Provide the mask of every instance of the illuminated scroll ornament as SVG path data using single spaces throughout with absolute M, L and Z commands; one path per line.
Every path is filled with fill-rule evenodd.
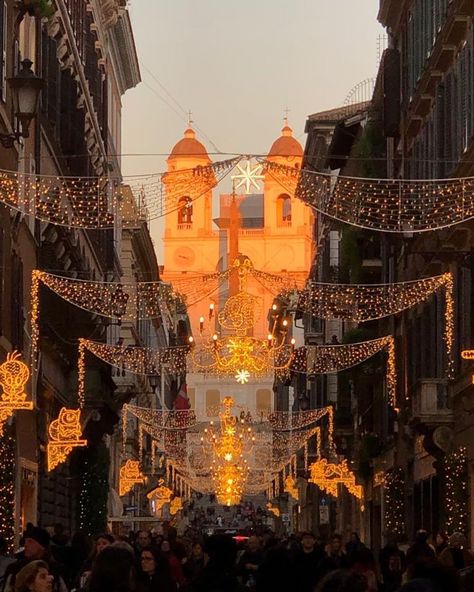
M 156 509 L 159 510 L 167 503 L 171 502 L 171 499 L 173 495 L 173 491 L 164 485 L 164 481 L 160 480 L 157 487 L 153 490 L 147 494 L 147 498 L 154 501 L 156 505 Z
M 271 502 L 268 502 L 266 506 L 267 510 L 273 514 L 274 514 L 275 517 L 280 517 L 280 511 L 278 507 L 274 507 Z
M 0 365 L 0 384 L 3 391 L 0 397 L 0 437 L 3 433 L 4 425 L 8 418 L 12 415 L 15 410 L 33 410 L 33 405 L 32 401 L 27 401 L 27 394 L 25 391 L 25 387 L 30 375 L 29 367 L 20 359 L 20 354 L 15 351 L 8 354 L 6 361 Z
M 170 510 L 170 514 L 172 515 L 176 515 L 179 511 L 183 509 L 182 498 L 180 497 L 174 497 L 171 503 Z
M 65 461 L 74 448 L 79 447 L 83 447 L 87 445 L 87 440 L 81 439 L 82 433 L 82 429 L 80 423 L 80 409 L 75 410 L 73 409 L 62 408 L 57 419 L 52 421 L 49 427 L 49 441 L 47 447 L 47 461 L 48 471 L 52 470 Z
M 318 488 L 335 497 L 338 497 L 338 485 L 341 484 L 345 486 L 352 495 L 361 501 L 363 494 L 362 486 L 356 484 L 355 475 L 349 468 L 347 464 L 347 460 L 344 460 L 340 463 L 336 464 L 332 463 L 328 463 L 327 459 L 321 458 L 310 466 L 310 471 L 311 475 L 309 482 L 316 484 Z
M 295 501 L 299 501 L 299 492 L 294 477 L 290 475 L 288 475 L 285 480 L 285 484 L 284 491 L 290 495 Z
M 144 477 L 140 470 L 139 461 L 128 459 L 125 464 L 121 467 L 120 471 L 119 486 L 119 496 L 123 496 L 129 492 L 136 484 L 144 484 Z

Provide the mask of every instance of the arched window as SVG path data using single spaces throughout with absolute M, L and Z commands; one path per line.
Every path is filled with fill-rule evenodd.
M 180 198 L 178 205 L 178 226 L 183 225 L 191 225 L 193 220 L 193 208 L 192 199 L 187 196 Z
M 215 417 L 219 414 L 220 396 L 220 391 L 215 389 L 210 389 L 206 391 L 206 413 L 207 417 Z
M 290 195 L 283 194 L 278 197 L 277 202 L 277 226 L 291 226 L 292 214 L 292 207 Z
M 262 413 L 268 414 L 271 410 L 271 393 L 269 389 L 258 389 L 256 393 L 256 406 L 257 414 L 259 415 Z

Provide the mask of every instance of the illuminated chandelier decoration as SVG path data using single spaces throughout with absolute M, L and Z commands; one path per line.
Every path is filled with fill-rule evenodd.
M 83 447 L 87 445 L 87 440 L 82 439 L 82 429 L 80 423 L 80 409 L 68 409 L 63 407 L 60 411 L 58 418 L 52 421 L 48 428 L 49 440 L 47 446 L 47 468 L 50 472 L 66 460 L 71 451 L 78 447 Z
M 227 299 L 222 310 L 218 315 L 218 322 L 225 335 L 220 337 L 215 332 L 210 339 L 192 350 L 192 361 L 195 371 L 224 376 L 232 376 L 239 384 L 245 384 L 251 378 L 258 378 L 276 371 L 282 371 L 288 368 L 292 360 L 294 348 L 294 341 L 290 344 L 286 343 L 286 338 L 288 321 L 278 336 L 275 330 L 264 340 L 246 335 L 254 326 L 257 319 L 256 307 L 258 299 L 247 292 L 247 282 L 248 276 L 253 267 L 250 260 L 246 259 L 242 262 L 238 258 L 233 265 L 233 269 L 238 275 L 239 287 L 238 292 Z M 202 317 L 200 321 L 202 331 L 204 319 Z
M 387 350 L 387 389 L 389 402 L 392 407 L 396 407 L 396 376 L 395 353 L 395 344 L 393 336 L 388 336 L 360 343 L 308 346 L 299 348 L 295 353 L 290 371 L 306 373 L 310 375 L 334 373 L 348 369 L 367 360 L 382 350 Z
M 0 386 L 2 390 L 0 397 L 0 437 L 3 435 L 4 425 L 8 418 L 13 414 L 15 410 L 33 410 L 33 402 L 27 400 L 27 395 L 25 388 L 30 376 L 30 372 L 28 367 L 20 358 L 21 354 L 15 351 L 8 354 L 6 359 L 0 366 Z
M 140 470 L 139 461 L 130 459 L 128 459 L 120 469 L 119 482 L 119 496 L 122 497 L 132 490 L 135 485 L 141 485 L 145 483 L 144 476 Z
M 320 213 L 344 223 L 369 230 L 394 233 L 418 233 L 450 227 L 474 218 L 474 178 L 456 178 L 436 180 L 420 180 L 357 178 L 338 176 L 287 166 L 261 159 L 265 172 L 280 184 L 290 195 L 294 195 Z
M 0 203 L 18 211 L 25 215 L 31 215 L 42 221 L 71 228 L 98 229 L 113 228 L 117 218 L 124 216 L 126 223 L 132 226 L 139 226 L 145 219 L 154 220 L 180 208 L 180 200 L 184 194 L 194 201 L 215 187 L 219 181 L 232 171 L 242 158 L 238 157 L 190 169 L 125 178 L 122 183 L 111 177 L 67 177 L 30 174 L 7 171 L 0 171 Z M 130 192 L 140 197 L 142 203 L 141 210 L 136 212 L 136 218 L 130 218 L 131 213 L 127 208 L 127 196 Z

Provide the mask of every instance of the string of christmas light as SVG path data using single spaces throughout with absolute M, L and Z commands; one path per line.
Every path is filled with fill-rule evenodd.
M 12 553 L 14 549 L 15 537 L 15 461 L 16 457 L 15 450 L 15 441 L 9 432 L 14 430 L 10 429 L 4 431 L 0 439 L 0 531 L 6 542 L 8 551 Z
M 444 460 L 444 471 L 446 478 L 446 530 L 449 535 L 455 532 L 468 533 L 469 507 L 468 466 L 467 448 L 461 446 L 459 449 L 447 455 Z
M 294 195 L 320 213 L 347 224 L 370 230 L 393 233 L 424 232 L 450 227 L 470 219 L 474 217 L 474 178 L 458 178 L 434 180 L 378 179 L 339 176 L 291 167 L 260 159 L 264 167 L 264 172 L 270 174 L 290 195 Z
M 31 215 L 42 221 L 72 228 L 113 228 L 117 217 L 127 213 L 126 223 L 135 226 L 140 225 L 145 217 L 151 220 L 159 218 L 182 207 L 180 200 L 185 195 L 193 202 L 212 189 L 234 168 L 242 157 L 238 157 L 191 169 L 125 178 L 123 182 L 109 177 L 65 177 L 28 174 L 9 171 L 0 171 L 0 203 L 16 210 L 25 215 Z M 130 191 L 140 197 L 141 207 L 136 219 L 131 219 L 127 201 L 127 196 Z
M 294 308 L 326 320 L 348 320 L 356 322 L 362 322 L 375 320 L 397 314 L 427 300 L 431 295 L 442 289 L 449 291 L 453 278 L 451 273 L 446 273 L 441 275 L 413 281 L 385 284 L 334 284 L 309 282 L 305 289 L 300 291 L 298 300 Z
M 384 495 L 385 499 L 384 508 L 386 528 L 387 532 L 398 537 L 404 535 L 405 525 L 405 482 L 404 471 L 400 466 L 386 472 L 384 483 Z
M 122 345 L 112 345 L 100 343 L 85 339 L 79 339 L 78 377 L 79 381 L 78 390 L 79 402 L 83 404 L 85 396 L 85 349 L 106 363 L 120 369 L 123 373 L 128 372 L 141 375 L 160 375 L 164 364 L 176 374 L 184 374 L 186 370 L 186 361 L 187 347 L 169 347 L 157 349 L 152 349 L 143 347 Z
M 123 417 L 126 418 L 127 414 L 131 414 L 146 424 L 151 424 L 162 430 L 184 430 L 188 429 L 196 424 L 196 416 L 194 410 L 169 410 L 153 409 L 146 407 L 139 407 L 134 405 L 124 404 L 122 411 Z
M 309 346 L 305 346 L 296 350 L 290 367 L 290 371 L 310 374 L 324 374 L 340 372 L 364 362 L 382 350 L 387 350 L 387 389 L 389 402 L 394 408 L 396 401 L 396 373 L 394 340 L 392 336 L 387 336 L 376 339 L 358 343 Z

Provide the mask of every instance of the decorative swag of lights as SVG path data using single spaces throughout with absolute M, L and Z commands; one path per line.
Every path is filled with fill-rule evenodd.
M 378 179 L 355 177 L 335 177 L 330 174 L 295 168 L 260 159 L 264 166 L 264 170 L 292 195 L 294 195 L 320 213 L 344 223 L 374 231 L 397 233 L 418 233 L 450 227 L 474 218 L 474 178 L 458 178 L 430 180 Z
M 25 390 L 25 386 L 29 379 L 30 373 L 28 366 L 20 359 L 20 354 L 15 351 L 8 354 L 6 359 L 0 366 L 0 385 L 2 392 L 0 395 L 0 438 L 3 434 L 5 423 L 16 410 L 33 410 L 33 402 L 27 399 L 28 396 Z
M 161 373 L 161 368 L 165 364 L 178 374 L 183 374 L 186 370 L 186 359 L 187 347 L 169 347 L 157 349 L 152 349 L 143 347 L 122 345 L 110 345 L 96 342 L 85 339 L 79 339 L 78 373 L 78 395 L 81 407 L 83 406 L 85 397 L 85 355 L 87 350 L 106 363 L 117 368 L 123 373 L 128 372 L 141 375 L 156 375 Z
M 42 221 L 72 228 L 102 229 L 115 227 L 117 217 L 123 218 L 126 225 L 138 226 L 146 219 L 153 220 L 177 210 L 180 206 L 179 200 L 185 195 L 194 201 L 209 191 L 232 170 L 241 159 L 241 156 L 234 158 L 191 169 L 126 178 L 122 181 L 109 177 L 64 177 L 29 174 L 7 171 L 0 171 L 0 203 L 16 210 L 25 215 L 31 215 Z M 140 211 L 133 212 L 128 206 L 127 196 L 130 192 L 140 197 L 141 205 Z
M 298 301 L 294 308 L 327 320 L 339 319 L 360 322 L 375 320 L 399 313 L 427 300 L 432 295 L 443 288 L 445 296 L 445 306 L 444 315 L 445 319 L 444 336 L 447 358 L 447 364 L 446 373 L 449 379 L 453 377 L 454 369 L 453 351 L 454 341 L 454 316 L 453 277 L 450 272 L 439 276 L 413 281 L 390 284 L 366 285 L 309 283 L 307 287 L 299 293 Z
M 300 347 L 295 352 L 290 371 L 306 373 L 310 375 L 336 373 L 350 368 L 367 360 L 382 350 L 387 350 L 387 391 L 390 404 L 395 408 L 396 396 L 396 370 L 394 337 L 386 336 L 372 340 L 358 343 L 308 346 Z
M 57 419 L 51 422 L 48 429 L 49 439 L 47 447 L 47 467 L 49 472 L 65 461 L 74 448 L 87 446 L 87 440 L 82 439 L 82 429 L 80 423 L 80 409 L 72 409 L 62 408 Z

